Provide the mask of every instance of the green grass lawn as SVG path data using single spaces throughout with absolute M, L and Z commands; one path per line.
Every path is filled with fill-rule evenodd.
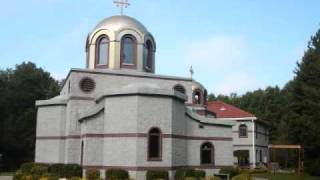
M 276 175 L 270 174 L 271 173 L 268 173 L 264 174 L 255 174 L 252 176 L 257 177 L 264 177 L 269 179 L 270 180 L 320 180 L 320 177 L 314 177 L 306 175 L 303 175 L 299 176 L 296 174 L 288 174 L 280 173 L 276 173 Z

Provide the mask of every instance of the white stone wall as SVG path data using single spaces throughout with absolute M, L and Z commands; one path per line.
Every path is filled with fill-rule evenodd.
M 236 124 L 233 128 L 233 141 L 234 151 L 239 150 L 249 150 L 249 161 L 251 165 L 254 161 L 254 155 L 255 157 L 256 164 L 262 163 L 259 161 L 260 157 L 260 152 L 258 151 L 262 151 L 262 162 L 266 162 L 268 159 L 268 151 L 267 147 L 269 143 L 268 128 L 267 126 L 254 120 L 255 124 L 255 129 L 253 134 L 253 125 L 252 120 L 247 119 L 249 120 L 242 120 L 236 121 L 235 120 Z M 247 125 L 248 135 L 247 137 L 239 137 L 239 126 L 243 124 Z M 253 151 L 253 137 L 255 146 L 254 149 L 254 154 Z
M 42 106 L 38 107 L 37 116 L 37 125 L 36 136 L 42 138 L 53 137 L 50 139 L 37 139 L 36 142 L 35 157 L 35 161 L 38 162 L 58 163 L 64 161 L 64 156 L 65 140 L 60 138 L 59 137 L 64 135 L 65 131 L 66 111 L 66 106 L 62 105 L 56 105 L 54 106 Z
M 155 74 L 137 72 L 128 70 L 112 70 L 114 71 L 106 70 L 93 70 L 89 71 L 71 71 L 69 75 L 70 82 L 70 88 L 71 90 L 69 94 L 71 96 L 89 97 L 94 98 L 98 97 L 106 91 L 109 90 L 114 90 L 116 91 L 123 88 L 128 88 L 133 85 L 140 85 L 172 90 L 175 85 L 179 84 L 183 85 L 186 91 L 186 95 L 188 96 L 188 103 L 192 103 L 192 87 L 195 86 L 204 90 L 201 84 L 195 81 L 191 81 L 191 79 L 185 78 L 167 76 L 153 75 Z M 84 77 L 89 77 L 93 79 L 96 83 L 95 89 L 92 93 L 88 94 L 83 92 L 79 87 L 79 81 Z M 69 84 L 65 84 L 65 88 Z M 104 74 L 104 72 L 107 73 L 109 74 Z
M 78 72 L 71 72 L 66 82 L 70 81 L 70 85 L 65 85 L 61 93 L 67 104 L 62 107 L 54 105 L 39 107 L 38 114 L 38 125 L 37 136 L 60 136 L 60 139 L 37 139 L 36 160 L 40 162 L 81 163 L 81 142 L 84 144 L 83 164 L 87 167 L 122 167 L 129 170 L 131 177 L 141 179 L 145 179 L 145 169 L 149 167 L 172 169 L 184 166 L 195 166 L 200 167 L 200 147 L 202 143 L 209 141 L 215 146 L 215 166 L 229 166 L 233 165 L 232 130 L 231 125 L 214 125 L 202 124 L 204 128 L 199 128 L 199 122 L 187 116 L 184 102 L 179 96 L 175 95 L 172 89 L 177 83 L 184 86 L 189 97 L 192 95 L 192 86 L 202 87 L 198 83 L 181 78 L 158 77 L 157 75 L 149 75 L 145 77 L 135 73 L 123 74 L 113 74 Z M 153 126 L 160 129 L 163 135 L 162 142 L 162 161 L 148 161 L 147 153 L 148 145 L 147 133 Z M 79 83 L 83 77 L 91 77 L 96 83 L 95 90 L 91 93 L 85 93 L 80 90 Z M 135 94 L 117 94 L 133 87 L 137 92 L 140 88 L 149 89 L 146 94 L 139 92 Z M 219 137 L 230 139 L 226 140 L 213 139 L 206 140 L 206 138 Z M 211 174 L 218 169 L 206 169 Z M 54 127 L 48 131 L 44 130 L 46 126 Z M 89 117 L 83 119 L 83 114 L 91 114 Z M 188 138 L 193 136 L 200 137 L 200 139 Z M 171 170 L 170 174 L 175 172 Z

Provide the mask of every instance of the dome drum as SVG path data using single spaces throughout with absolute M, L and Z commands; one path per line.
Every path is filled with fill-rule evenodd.
M 155 71 L 155 56 L 156 46 L 154 38 L 140 22 L 128 16 L 113 16 L 105 19 L 99 23 L 88 37 L 86 46 L 87 60 L 87 68 L 92 69 L 100 68 L 117 69 L 128 69 L 145 72 L 154 73 Z M 107 38 L 102 43 L 101 38 Z

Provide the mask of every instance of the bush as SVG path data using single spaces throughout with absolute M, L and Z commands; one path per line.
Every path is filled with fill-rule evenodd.
M 49 166 L 48 171 L 50 173 L 56 175 L 60 177 L 62 177 L 63 170 L 64 166 L 64 164 L 59 163 L 57 164 L 53 164 Z
M 22 179 L 22 175 L 23 177 L 24 175 L 21 170 L 20 170 L 16 171 L 16 172 L 13 177 L 13 180 L 21 180 Z
M 31 174 L 31 170 L 34 166 L 34 163 L 30 162 L 28 163 L 23 163 L 20 167 L 22 173 L 25 174 Z
M 154 180 L 159 179 L 168 180 L 169 176 L 169 175 L 168 171 L 162 170 L 149 170 L 148 172 L 147 170 L 146 176 L 146 180 Z
M 36 165 L 33 167 L 32 166 L 31 173 L 33 175 L 38 175 L 39 177 L 44 175 L 48 173 L 48 167 Z
M 21 180 L 33 180 L 33 177 L 30 175 L 23 175 L 21 178 Z
M 64 164 L 63 170 L 61 176 L 66 178 L 77 177 L 82 177 L 82 167 L 80 165 L 76 164 L 66 164 L 65 166 Z
M 189 177 L 185 178 L 185 180 L 197 180 L 197 178 L 193 177 Z
M 219 172 L 219 173 L 224 174 L 228 174 L 230 175 L 230 179 L 231 178 L 239 174 L 240 172 L 241 171 L 237 168 L 233 167 L 223 167 L 225 168 L 221 168 Z
M 106 172 L 106 179 L 109 180 L 114 179 L 121 180 L 125 180 L 129 178 L 129 174 L 128 171 L 121 169 L 108 169 Z
M 59 180 L 59 176 L 55 175 L 50 175 L 49 177 L 48 175 L 48 180 Z
M 67 180 L 81 180 L 81 178 L 79 177 L 72 177 Z M 95 178 L 94 180 L 96 180 Z
M 208 176 L 208 177 L 203 180 L 223 180 L 219 177 L 215 176 Z
M 204 178 L 206 174 L 205 171 L 201 170 L 189 169 L 182 168 L 184 169 L 180 169 L 176 170 L 175 176 L 175 180 L 184 180 L 188 177 L 192 177 L 198 179 Z
M 198 179 L 205 178 L 206 174 L 206 172 L 202 170 L 194 170 L 194 176 L 192 176 Z
M 307 161 L 305 164 L 305 171 L 309 174 L 313 176 L 320 176 L 320 158 L 310 161 Z
M 91 180 L 95 180 L 99 178 L 100 178 L 100 171 L 96 169 L 87 169 L 85 175 L 86 173 L 86 179 Z
M 183 180 L 187 177 L 185 176 L 186 174 L 186 170 L 188 170 L 184 168 L 182 169 L 178 169 L 176 170 L 174 179 L 177 180 Z
M 231 179 L 234 180 L 252 180 L 252 178 L 250 174 L 241 174 L 236 176 L 235 176 Z

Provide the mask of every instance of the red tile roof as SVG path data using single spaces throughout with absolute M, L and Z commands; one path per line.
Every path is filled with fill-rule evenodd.
M 251 117 L 255 117 L 254 115 L 248 112 L 242 110 L 236 107 L 229 104 L 225 103 L 221 101 L 210 101 L 208 102 L 207 103 L 207 109 L 215 113 L 217 118 L 236 118 Z

